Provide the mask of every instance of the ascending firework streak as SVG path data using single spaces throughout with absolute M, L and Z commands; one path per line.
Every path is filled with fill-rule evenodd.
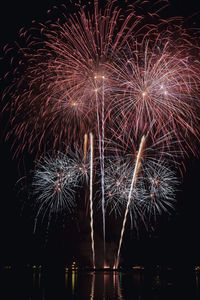
M 135 187 L 140 169 L 141 165 L 141 160 L 144 147 L 145 143 L 145 136 L 143 136 L 140 143 L 139 150 L 138 152 L 135 166 L 131 183 L 127 204 L 124 217 L 121 233 L 118 250 L 117 254 L 117 258 L 115 266 L 115 268 L 118 268 L 119 262 L 119 258 L 121 247 L 123 237 L 126 223 L 128 213 L 130 204 L 131 202 L 131 197 L 134 186 Z
M 94 134 L 90 133 L 90 218 L 91 236 L 92 253 L 93 261 L 93 268 L 95 268 L 95 258 L 94 241 L 94 236 L 93 219 L 93 135 Z
M 97 121 L 98 130 L 99 148 L 100 161 L 101 175 L 101 180 L 102 204 L 102 209 L 103 229 L 103 237 L 104 255 L 105 258 L 105 194 L 104 183 L 105 181 L 104 176 L 105 178 L 104 171 L 104 156 L 105 132 L 104 123 L 105 119 L 104 94 L 104 76 L 100 76 L 101 80 L 102 78 L 101 97 L 101 132 L 100 129 L 100 123 L 99 110 L 98 91 L 96 80 L 99 77 L 97 76 L 94 77 L 95 81 L 95 83 L 96 89 L 95 87 L 96 101 Z
M 83 162 L 85 163 L 87 152 L 87 147 L 88 139 L 88 135 L 86 134 L 84 135 L 84 139 L 83 154 Z
M 103 229 L 104 247 L 104 257 L 105 255 L 105 198 L 104 181 L 104 140 L 105 136 L 104 119 L 104 113 L 105 115 L 104 108 L 104 76 L 102 76 L 102 111 L 102 140 L 101 147 L 102 145 L 101 154 L 101 177 L 102 195 L 102 207 L 103 225 Z

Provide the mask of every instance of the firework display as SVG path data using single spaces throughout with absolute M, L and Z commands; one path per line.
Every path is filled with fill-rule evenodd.
M 106 257 L 106 217 L 113 213 L 121 220 L 121 228 L 115 264 L 115 268 L 119 267 L 121 247 L 128 217 L 132 220 L 134 225 L 138 218 L 147 225 L 154 216 L 172 210 L 175 200 L 178 183 L 177 174 L 177 160 L 182 163 L 185 157 L 198 152 L 196 146 L 200 136 L 198 114 L 200 106 L 199 98 L 200 72 L 198 39 L 184 28 L 182 18 L 161 19 L 155 2 L 146 16 L 138 13 L 140 7 L 149 1 L 121 4 L 116 1 L 109 1 L 101 8 L 99 0 L 95 0 L 85 6 L 79 0 L 69 13 L 64 5 L 55 11 L 61 16 L 55 21 L 50 20 L 43 24 L 34 24 L 30 31 L 20 30 L 20 37 L 26 45 L 20 47 L 18 53 L 20 59 L 12 75 L 14 80 L 5 90 L 3 97 L 4 109 L 10 112 L 10 129 L 5 138 L 15 137 L 13 144 L 15 157 L 28 151 L 41 158 L 37 160 L 32 185 L 37 212 L 35 220 L 35 227 L 40 216 L 48 215 L 49 222 L 53 215 L 65 211 L 71 212 L 76 209 L 77 188 L 84 185 L 85 193 L 90 208 L 90 231 L 92 255 L 92 264 L 95 269 L 95 260 L 94 201 L 102 211 L 102 227 L 104 258 Z M 44 156 L 50 149 L 54 155 Z

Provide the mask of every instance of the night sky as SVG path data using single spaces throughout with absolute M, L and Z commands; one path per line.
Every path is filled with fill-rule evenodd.
M 51 226 L 47 242 L 45 247 L 46 231 L 40 227 L 36 235 L 33 235 L 33 223 L 34 215 L 29 205 L 24 201 L 26 197 L 18 196 L 16 182 L 23 174 L 22 162 L 12 158 L 11 143 L 1 140 L 1 154 L 0 158 L 1 174 L 1 182 L 0 237 L 2 253 L 0 257 L 2 264 L 53 263 L 68 263 L 74 258 L 88 265 L 88 254 L 90 247 L 89 225 L 88 221 L 84 222 L 85 218 L 83 213 L 67 219 L 65 229 L 60 221 Z M 143 232 L 138 238 L 136 232 L 127 230 L 122 248 L 123 264 L 128 265 L 148 263 L 191 264 L 200 264 L 200 245 L 199 240 L 200 218 L 200 199 L 199 195 L 200 175 L 200 160 L 196 157 L 186 161 L 187 170 L 183 178 L 183 182 L 177 195 L 177 204 L 176 211 L 170 216 L 163 216 L 151 234 Z M 25 1 L 4 1 L 0 7 L 0 26 L 1 30 L 0 37 L 2 45 L 15 41 L 19 30 L 23 26 L 28 28 L 34 18 L 39 21 L 46 20 L 46 11 L 54 5 L 58 5 L 64 2 L 60 0 L 30 1 Z M 177 15 L 188 17 L 200 11 L 200 4 L 198 0 L 182 1 L 173 0 L 170 8 L 165 11 L 168 16 Z M 112 219 L 107 223 L 108 254 L 111 259 L 116 251 L 115 241 L 118 241 L 119 231 L 117 234 L 118 221 Z M 97 216 L 96 239 L 99 253 L 102 246 L 100 227 L 101 229 L 101 219 Z M 28 155 L 23 159 L 28 171 L 33 165 L 33 157 Z M 1 130 L 5 132 L 6 114 L 1 119 Z M 198 26 L 200 25 L 199 15 L 193 18 Z M 0 68 L 3 74 L 4 69 Z

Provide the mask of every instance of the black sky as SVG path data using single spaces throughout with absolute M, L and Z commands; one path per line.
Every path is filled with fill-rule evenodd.
M 76 224 L 76 220 L 69 221 L 65 229 L 54 229 L 51 233 L 47 248 L 44 248 L 44 232 L 35 236 L 32 233 L 33 225 L 31 211 L 27 209 L 25 214 L 20 215 L 22 204 L 16 195 L 17 191 L 15 184 L 20 176 L 18 169 L 18 161 L 12 159 L 12 153 L 10 149 L 10 144 L 4 142 L 1 138 L 1 154 L 0 158 L 1 178 L 1 194 L 0 232 L 1 248 L 3 252 L 0 257 L 0 261 L 4 264 L 38 262 L 44 262 L 44 257 L 49 261 L 66 261 L 74 256 L 80 256 L 82 261 L 87 261 L 84 256 L 87 251 L 87 239 L 89 239 L 88 228 L 88 224 L 85 224 L 81 234 Z M 200 198 L 199 194 L 200 176 L 200 159 L 192 158 L 186 162 L 187 168 L 180 191 L 177 195 L 178 203 L 176 212 L 174 212 L 170 218 L 165 216 L 153 233 L 149 237 L 145 234 L 140 239 L 136 239 L 130 232 L 126 232 L 126 239 L 122 249 L 122 254 L 124 258 L 124 263 L 151 262 L 182 263 L 200 264 L 200 259 L 199 255 L 200 251 L 199 235 L 200 221 Z M 22 1 L 12 1 L 8 0 L 0 4 L 0 26 L 1 30 L 0 37 L 2 45 L 15 41 L 20 27 L 29 27 L 33 19 L 40 20 L 46 20 L 46 11 L 54 5 L 64 4 L 64 0 Z M 178 15 L 188 17 L 200 11 L 200 3 L 196 0 L 184 1 L 173 0 L 171 6 L 166 11 L 167 16 Z M 194 26 L 200 26 L 200 13 L 190 20 L 197 22 Z M 109 236 L 111 242 L 108 247 L 115 249 Z M 110 229 L 113 234 L 114 230 Z

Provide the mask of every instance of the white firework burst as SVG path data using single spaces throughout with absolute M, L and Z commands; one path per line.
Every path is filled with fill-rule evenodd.
M 125 208 L 127 203 L 130 189 L 132 176 L 134 168 L 134 164 L 131 164 L 131 160 L 126 158 L 119 158 L 117 159 L 113 157 L 107 160 L 105 171 L 105 192 L 106 200 L 105 198 L 106 209 L 110 211 L 110 213 L 114 212 L 116 216 L 121 215 Z M 142 201 L 143 195 L 142 187 L 140 177 L 137 185 L 133 191 L 132 196 L 132 202 L 137 212 L 140 206 L 140 201 Z
M 80 186 L 79 184 L 84 178 L 88 181 L 88 167 L 87 158 L 84 163 L 80 152 L 76 150 L 75 152 L 71 151 L 66 155 L 60 152 L 59 152 L 53 157 L 45 157 L 41 159 L 37 162 L 37 167 L 34 173 L 32 186 L 33 190 L 33 195 L 36 199 L 35 203 L 37 208 L 37 212 L 35 220 L 35 225 L 36 227 L 37 219 L 41 214 L 44 218 L 46 214 L 50 220 L 52 214 L 56 214 L 68 211 L 68 212 L 72 212 L 76 205 L 75 196 L 76 192 L 76 188 Z
M 168 212 L 173 209 L 176 201 L 176 195 L 177 189 L 179 182 L 176 176 L 176 172 L 170 169 L 169 164 L 165 161 L 161 161 L 157 162 L 153 161 L 147 161 L 143 167 L 143 172 L 144 176 L 143 178 L 146 195 L 143 202 L 143 208 L 145 215 L 149 217 L 153 215 L 154 216 L 163 212 Z
M 146 160 L 141 167 L 141 171 L 138 176 L 137 182 L 132 192 L 129 210 L 129 214 L 135 225 L 139 219 L 146 224 L 148 219 L 161 213 L 170 211 L 173 208 L 176 201 L 175 197 L 179 182 L 176 176 L 176 173 L 170 169 L 168 164 L 165 160 L 156 162 L 151 160 Z M 110 158 L 107 162 L 105 170 L 105 182 L 106 208 L 110 213 L 114 212 L 117 215 L 121 215 L 124 211 L 126 207 L 130 190 L 132 176 L 134 168 L 134 164 L 130 158 L 124 157 L 126 158 Z

